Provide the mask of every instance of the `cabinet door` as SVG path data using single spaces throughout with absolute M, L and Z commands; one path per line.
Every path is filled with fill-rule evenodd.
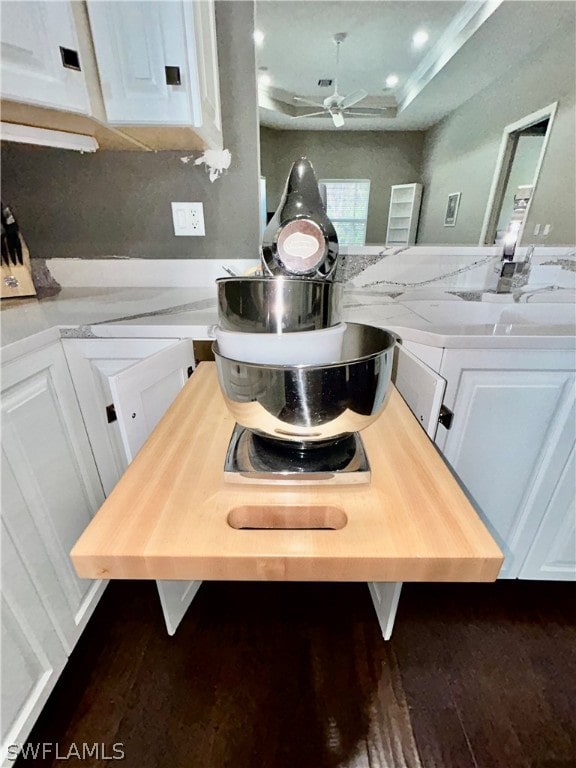
M 544 508 L 545 511 L 519 574 L 520 578 L 533 579 L 576 580 L 576 413 L 573 405 L 545 473 L 543 473 L 535 487 L 530 507 Z
M 560 356 L 557 362 L 559 370 L 537 370 L 553 361 L 544 355 L 518 355 L 516 360 L 513 353 L 494 351 L 485 358 L 471 352 L 455 353 L 442 371 L 448 382 L 445 401 L 454 411 L 452 428 L 442 436 L 443 453 L 467 491 L 476 507 L 507 557 L 500 576 L 512 578 L 517 576 L 529 545 L 542 521 L 553 487 L 548 487 L 548 500 L 534 492 L 537 485 L 552 474 L 554 467 L 554 450 L 568 421 L 574 393 L 574 374 L 569 370 L 561 370 L 564 363 Z M 490 362 L 490 367 L 478 368 L 478 364 Z
M 70 2 L 7 2 L 2 4 L 1 45 L 1 97 L 21 102 L 86 114 L 91 111 L 83 72 L 64 64 L 62 48 L 67 64 L 75 65 L 74 54 L 78 55 L 78 63 L 81 68 L 83 63 L 79 61 L 78 44 Z
M 133 459 L 186 382 L 194 366 L 192 341 L 188 340 L 157 354 L 109 378 L 124 448 L 129 462 Z M 156 581 L 168 633 L 173 636 L 202 582 L 194 581 L 165 581 Z
M 1 672 L 2 676 L 1 723 L 1 765 L 7 765 L 15 756 L 9 746 L 24 742 L 66 663 L 67 655 L 45 610 L 24 562 L 15 545 L 7 528 L 2 523 L 1 554 L 2 593 L 1 598 Z
M 195 369 L 192 340 L 184 340 L 108 378 L 117 415 L 120 432 L 126 456 L 129 462 L 133 459 Z
M 66 339 L 62 342 L 94 456 L 106 496 L 110 493 L 122 475 L 129 461 L 127 457 L 113 407 L 113 399 L 109 378 L 149 357 L 178 344 L 178 339 Z
M 104 496 L 61 346 L 58 342 L 3 366 L 2 408 L 3 514 L 4 522 L 24 559 L 48 613 L 67 651 L 71 651 L 106 584 L 77 578 L 68 553 L 103 501 Z
M 190 98 L 190 74 L 188 60 L 184 6 L 182 2 L 160 2 L 151 0 L 124 2 L 102 2 L 98 0 L 89 0 L 88 7 L 93 40 L 108 121 L 115 124 L 142 125 L 192 125 L 193 121 Z M 180 84 L 169 84 L 176 81 L 169 76 L 176 73 L 178 68 Z
M 222 134 L 220 100 L 219 69 L 218 64 L 214 0 L 202 0 L 191 3 L 185 1 L 184 10 L 189 42 L 193 31 L 193 43 L 188 43 L 188 65 L 191 76 L 191 91 L 193 123 L 208 146 L 215 148 L 222 147 Z M 196 70 L 196 77 L 192 76 Z
M 438 374 L 422 362 L 413 354 L 401 346 L 397 346 L 395 352 L 392 379 L 395 386 L 429 437 L 434 440 L 437 431 L 440 411 L 447 382 Z

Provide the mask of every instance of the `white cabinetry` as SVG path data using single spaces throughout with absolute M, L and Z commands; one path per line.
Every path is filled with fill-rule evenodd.
M 151 0 L 127 2 L 104 2 L 89 0 L 88 5 L 92 34 L 108 122 L 130 132 L 129 127 L 193 127 L 203 145 L 213 147 L 222 147 L 219 101 L 219 89 L 214 10 L 214 3 L 206 0 L 162 2 Z M 149 134 L 140 130 L 137 134 L 144 142 Z
M 423 186 L 417 182 L 412 184 L 393 185 L 391 189 L 391 195 L 388 222 L 386 244 L 391 245 L 410 245 L 415 243 L 417 231 Z
M 0 762 L 2 766 L 11 764 L 9 759 L 14 757 L 9 748 L 26 737 L 39 714 L 66 663 L 67 654 L 57 635 L 28 572 L 27 568 L 6 527 L 2 521 L 1 542 L 2 567 L 1 592 L 1 673 L 2 677 L 1 748 Z
M 434 440 L 437 431 L 442 403 L 447 382 L 438 374 L 411 352 L 403 346 L 396 346 L 395 352 L 392 376 L 393 383 L 429 437 Z
M 501 576 L 532 578 L 569 578 L 575 571 L 574 553 L 569 540 L 561 541 L 560 530 L 568 537 L 574 526 L 574 478 L 572 466 L 575 437 L 574 408 L 574 357 L 572 352 L 523 350 L 446 350 L 440 372 L 447 382 L 444 404 L 455 413 L 450 431 L 440 425 L 436 442 L 463 485 L 506 556 Z M 530 550 L 525 566 L 523 562 Z
M 542 474 L 533 491 L 532 508 L 544 509 L 544 514 L 519 574 L 520 578 L 530 579 L 567 580 L 576 581 L 576 469 L 574 436 L 576 415 L 573 407 L 547 468 L 547 472 Z
M 133 459 L 191 374 L 194 367 L 192 340 L 156 339 L 69 339 L 63 343 L 96 460 L 108 496 L 129 462 Z M 159 581 L 157 584 L 168 632 L 173 634 L 202 582 Z
M 125 449 L 111 387 L 111 378 L 122 371 L 137 368 L 136 364 L 178 344 L 178 339 L 64 339 L 62 342 L 97 466 L 102 482 L 105 494 L 109 495 L 123 473 L 132 457 Z M 173 391 L 168 392 L 173 398 L 183 383 L 184 375 L 178 370 L 174 374 L 176 381 Z M 144 422 L 142 429 L 150 431 L 155 424 L 144 420 L 151 414 L 127 420 Z M 172 400 L 164 398 L 163 409 L 167 408 Z M 160 404 L 156 404 L 156 409 L 161 410 Z M 124 432 L 132 427 L 124 426 Z M 186 357 L 186 366 L 191 365 Z
M 89 113 L 90 105 L 82 68 L 71 3 L 63 0 L 59 2 L 6 2 L 2 4 L 1 45 L 2 68 L 1 87 L 1 98 L 85 114 Z
M 69 551 L 103 501 L 104 495 L 61 345 L 57 342 L 3 364 L 2 375 L 2 523 L 5 536 L 3 542 L 2 584 L 8 619 L 2 651 L 2 663 L 8 667 L 3 683 L 3 707 L 6 700 L 10 738 L 23 737 L 49 691 L 99 599 L 106 584 L 77 578 L 69 557 Z
M 89 0 L 87 5 L 76 0 L 42 0 L 35 2 L 3 2 L 1 33 L 1 80 L 2 118 L 4 122 L 94 136 L 103 149 L 190 149 L 223 148 L 214 0 L 131 0 L 113 1 Z

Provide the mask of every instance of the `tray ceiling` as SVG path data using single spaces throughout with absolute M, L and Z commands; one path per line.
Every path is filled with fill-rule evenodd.
M 485 2 L 449 0 L 259 0 L 256 4 L 256 26 L 265 37 L 256 54 L 260 80 L 263 74 L 270 77 L 270 85 L 259 85 L 260 124 L 268 127 L 295 130 L 426 130 L 473 96 L 497 81 L 526 57 L 537 55 L 537 50 L 562 29 L 574 24 L 576 5 L 572 0 L 551 1 L 489 0 Z M 335 86 L 321 87 L 317 81 L 335 79 L 336 49 L 333 38 L 339 31 L 348 34 L 340 47 L 338 92 L 343 96 L 363 88 L 369 95 L 355 107 L 389 107 L 384 116 L 366 118 L 346 116 L 344 128 L 335 128 L 330 116 L 293 118 L 318 110 L 296 103 L 294 95 L 319 103 L 333 92 Z M 417 50 L 412 43 L 413 34 L 422 28 L 429 34 L 428 42 Z M 393 88 L 386 87 L 385 78 L 392 73 L 398 75 L 398 85 Z M 554 74 L 542 71 L 542 77 L 554 78 Z

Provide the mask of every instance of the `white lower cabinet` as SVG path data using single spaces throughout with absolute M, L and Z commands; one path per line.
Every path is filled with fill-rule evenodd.
M 574 353 L 569 351 L 501 350 L 445 350 L 440 372 L 447 382 L 444 404 L 454 413 L 450 430 L 439 425 L 436 442 L 504 553 L 505 562 L 500 575 L 507 578 L 575 579 L 576 575 L 576 555 L 574 544 L 575 481 L 573 460 L 575 439 L 574 402 Z
M 519 578 L 542 580 L 576 580 L 576 469 L 574 436 L 576 415 L 573 407 L 558 445 L 554 451 L 553 462 L 534 489 L 534 500 L 532 505 L 544 510 L 544 514 L 519 573 Z
M 83 629 L 105 587 L 105 583 L 78 579 L 69 558 L 69 551 L 104 500 L 102 488 L 60 341 L 3 364 L 2 373 L 2 597 L 6 620 L 2 625 L 2 664 L 3 672 L 2 699 L 2 736 L 11 742 L 24 738 Z
M 422 427 L 431 439 L 435 438 L 439 422 L 441 408 L 446 387 L 446 380 L 404 346 L 397 346 L 395 350 L 392 379 L 395 386 Z
M 16 753 L 16 745 L 26 737 L 40 712 L 67 661 L 67 653 L 57 634 L 24 562 L 7 528 L 2 524 L 2 538 L 1 651 L 2 698 L 1 703 L 1 766 L 11 765 Z
M 98 468 L 103 481 L 105 493 L 109 494 L 127 467 L 195 369 L 192 340 L 158 339 L 67 339 L 63 343 Z M 157 585 L 168 633 L 173 635 L 200 586 L 200 582 L 158 581 Z

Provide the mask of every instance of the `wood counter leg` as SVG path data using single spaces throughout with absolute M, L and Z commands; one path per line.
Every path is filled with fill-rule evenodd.
M 368 584 L 369 589 L 376 612 L 384 640 L 389 640 L 391 636 L 394 624 L 399 599 L 402 586 L 402 582 L 373 582 Z
M 156 580 L 156 584 L 168 633 L 171 637 L 175 632 L 203 581 Z

